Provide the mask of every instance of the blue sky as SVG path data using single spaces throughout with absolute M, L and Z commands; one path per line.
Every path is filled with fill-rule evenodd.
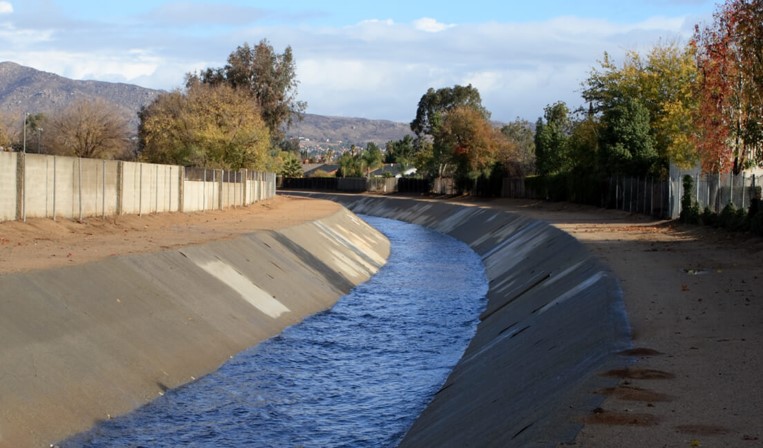
M 580 86 L 605 51 L 621 62 L 626 50 L 646 51 L 660 42 L 688 42 L 695 24 L 709 21 L 717 2 L 700 0 L 562 1 L 545 0 L 525 1 L 472 0 L 463 2 L 400 0 L 370 1 L 242 1 L 135 0 L 114 2 L 107 0 L 0 0 L 0 61 L 6 60 L 68 77 L 130 83 L 168 90 L 181 87 L 185 73 L 224 65 L 228 54 L 244 42 L 254 44 L 266 37 L 278 52 L 291 45 L 296 60 L 300 99 L 308 103 L 308 113 L 406 121 L 413 119 L 418 101 L 427 89 L 472 84 L 480 91 L 483 101 L 495 120 L 508 121 L 518 117 L 534 121 L 547 105 L 562 100 L 574 108 L 581 105 Z

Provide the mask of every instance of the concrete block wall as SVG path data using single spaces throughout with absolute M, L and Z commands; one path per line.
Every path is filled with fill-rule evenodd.
M 0 151 L 0 221 L 15 220 L 17 212 L 17 153 L 6 152 Z
M 215 182 L 193 181 L 185 181 L 184 184 L 183 202 L 184 206 L 183 211 L 188 212 L 219 209 L 219 190 L 218 186 Z
M 618 282 L 608 270 L 571 236 L 546 223 L 498 210 L 431 201 L 347 195 L 303 194 L 309 196 L 334 200 L 359 213 L 411 222 L 448 234 L 469 244 L 482 258 L 489 282 L 488 305 L 481 317 L 477 332 L 460 361 L 433 400 L 401 441 L 400 447 L 556 447 L 563 443 L 572 442 L 582 425 L 582 419 L 604 400 L 596 391 L 616 385 L 616 381 L 599 375 L 612 369 L 626 367 L 628 359 L 617 354 L 630 346 L 629 327 Z
M 182 173 L 182 168 L 177 166 L 127 162 L 122 162 L 123 176 L 122 214 L 137 214 L 152 213 L 175 212 L 179 211 L 179 205 L 180 185 Z
M 59 218 L 76 219 L 133 214 L 212 210 L 251 204 L 275 196 L 275 174 L 243 171 L 224 173 L 220 170 L 208 170 L 208 180 L 186 180 L 186 168 L 178 166 L 67 157 L 47 155 L 0 152 L 0 221 L 31 218 Z

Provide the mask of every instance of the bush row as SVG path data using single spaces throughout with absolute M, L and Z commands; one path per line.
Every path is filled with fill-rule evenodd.
M 694 187 L 694 182 L 692 177 L 687 175 L 683 179 L 683 194 L 681 200 L 682 209 L 680 215 L 680 221 L 685 223 L 707 225 L 732 231 L 749 231 L 758 235 L 763 236 L 763 211 L 760 207 L 760 199 L 756 198 L 752 200 L 749 210 L 739 209 L 735 207 L 732 203 L 727 204 L 719 213 L 712 212 L 707 206 L 701 213 L 691 193 Z

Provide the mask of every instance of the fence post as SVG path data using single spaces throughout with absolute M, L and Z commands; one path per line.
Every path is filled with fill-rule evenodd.
M 57 159 L 55 155 L 53 155 L 53 180 L 52 213 L 53 221 L 56 221 L 56 202 L 57 180 Z
M 102 217 L 104 220 L 106 215 L 105 206 L 105 194 L 106 190 L 105 186 L 106 180 L 106 160 L 104 159 L 102 163 Z
M 184 182 L 186 177 L 185 172 L 186 168 L 184 167 L 178 167 L 178 212 L 184 212 Z
M 82 169 L 81 165 L 82 165 L 80 157 L 77 158 L 78 174 L 78 196 L 79 214 L 78 212 L 79 218 L 79 222 L 82 222 L 83 215 L 82 202 Z
M 155 188 L 154 186 L 155 194 L 155 208 L 154 212 L 157 213 L 159 212 L 158 204 L 159 188 L 159 167 L 158 165 L 154 165 L 155 175 Z
M 116 188 L 117 192 L 116 205 L 116 215 L 119 216 L 123 213 L 124 182 L 124 161 L 117 161 L 117 171 Z
M 242 206 L 246 206 L 247 204 L 247 193 L 248 191 L 247 187 L 248 179 L 248 171 L 247 169 L 243 169 L 242 176 L 242 184 L 241 189 L 242 201 Z
M 44 217 L 48 219 L 48 208 L 49 210 L 48 203 L 50 194 L 49 193 L 50 188 L 49 187 L 50 182 L 49 181 L 49 164 L 50 160 L 48 156 L 45 159 L 45 174 L 44 178 L 45 184 L 45 210 Z
M 164 175 L 164 184 L 167 186 L 168 190 L 163 196 L 164 198 L 164 202 L 165 212 L 172 212 L 172 170 L 173 166 L 170 165 L 166 167 Z
M 16 155 L 16 220 L 23 220 L 25 215 L 24 211 L 25 199 L 24 195 L 25 185 L 25 158 L 26 154 L 19 151 Z
M 217 172 L 216 168 L 213 172 L 213 180 L 215 183 L 217 194 L 217 201 L 216 207 L 218 210 L 222 210 L 223 203 L 222 192 L 223 194 L 222 182 L 222 178 L 225 170 L 221 170 L 221 176 L 217 179 Z

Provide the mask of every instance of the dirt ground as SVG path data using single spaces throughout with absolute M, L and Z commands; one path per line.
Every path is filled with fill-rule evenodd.
M 548 222 L 575 236 L 610 267 L 620 280 L 631 325 L 634 349 L 623 355 L 635 361 L 628 370 L 600 373 L 621 379 L 618 387 L 598 392 L 607 397 L 602 406 L 593 413 L 579 415 L 584 427 L 573 446 L 588 447 L 763 447 L 763 249 L 763 238 L 679 225 L 618 212 L 568 204 L 497 200 L 477 204 L 523 213 Z M 339 206 L 329 202 L 297 198 L 279 197 L 250 207 L 219 212 L 131 216 L 108 220 L 92 219 L 84 223 L 44 220 L 0 223 L 0 274 L 91 262 L 112 255 L 152 251 L 231 237 L 256 230 L 282 228 L 333 213 Z
M 329 215 L 339 210 L 339 206 L 331 202 L 296 198 L 277 197 L 244 208 L 194 213 L 170 213 L 139 216 L 129 215 L 106 219 L 92 218 L 80 223 L 68 220 L 32 219 L 26 223 L 14 221 L 0 222 L 0 273 L 29 271 L 89 262 L 115 255 L 156 251 L 228 238 L 258 230 L 269 230 L 283 228 Z

